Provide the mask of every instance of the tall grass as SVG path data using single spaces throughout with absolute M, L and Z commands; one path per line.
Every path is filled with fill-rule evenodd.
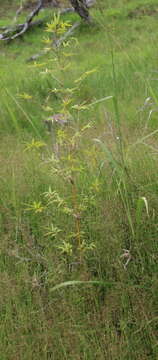
M 0 351 L 2 359 L 107 359 L 134 360 L 157 359 L 157 146 L 157 79 L 150 76 L 156 68 L 154 33 L 157 29 L 156 18 L 147 16 L 129 19 L 127 2 L 120 1 L 119 15 L 112 1 L 107 3 L 106 24 L 102 11 L 95 9 L 93 14 L 99 22 L 90 30 L 84 24 L 76 35 L 79 43 L 75 50 L 73 44 L 67 51 L 64 47 L 59 54 L 50 54 L 48 59 L 41 59 L 42 66 L 28 66 L 24 60 L 35 51 L 34 47 L 41 34 L 26 36 L 21 43 L 1 47 L 8 56 L 8 75 L 3 72 L 7 67 L 2 57 L 1 74 L 3 86 L 1 90 L 0 127 L 1 134 L 0 157 L 1 166 L 0 183 L 0 222 L 1 226 L 0 267 L 1 271 L 0 290 L 1 317 L 0 328 Z M 68 124 L 62 127 L 51 123 L 51 117 L 61 113 L 68 118 Z M 144 25 L 150 23 L 151 32 L 144 31 Z M 67 58 L 72 66 L 63 71 Z M 51 131 L 46 128 L 45 120 L 50 121 Z M 77 16 L 73 14 L 68 18 L 74 22 Z M 86 71 L 97 69 L 87 77 Z M 54 73 L 42 74 L 47 68 Z M 91 56 L 93 49 L 97 49 L 96 56 Z M 58 55 L 59 63 L 51 61 Z M 139 5 L 136 1 L 132 9 Z M 76 82 L 80 77 L 85 80 Z M 22 52 L 18 55 L 18 46 Z M 33 45 L 28 46 L 30 40 Z

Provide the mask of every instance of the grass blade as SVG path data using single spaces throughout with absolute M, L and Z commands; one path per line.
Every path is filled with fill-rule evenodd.
M 112 285 L 115 283 L 110 282 L 98 281 L 93 280 L 91 281 L 84 281 L 72 280 L 74 281 L 69 281 L 63 282 L 55 286 L 51 289 L 51 293 L 52 292 L 64 287 L 78 285 L 99 285 L 103 286 L 112 287 Z

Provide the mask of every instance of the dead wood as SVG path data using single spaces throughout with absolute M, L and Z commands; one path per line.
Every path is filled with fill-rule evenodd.
M 73 34 L 76 28 L 80 26 L 81 22 L 75 22 L 71 28 L 62 36 L 57 40 L 52 42 L 52 50 L 53 48 L 55 49 L 60 47 L 67 38 Z M 43 50 L 38 53 L 33 55 L 29 58 L 28 57 L 27 62 L 35 61 L 41 57 L 47 54 L 48 52 L 48 50 L 44 50 L 46 49 Z
M 16 21 L 18 16 L 22 11 L 24 7 L 22 4 L 17 11 L 13 21 L 14 24 L 12 26 L 0 28 L 1 31 L 0 36 L 0 40 L 4 41 L 8 41 L 8 42 L 17 38 L 21 36 L 33 26 L 41 24 L 42 19 L 36 22 L 33 22 L 34 17 L 38 15 L 40 11 L 44 6 L 45 4 L 45 0 L 38 0 L 37 6 L 31 11 L 26 20 L 23 24 L 15 24 Z M 80 16 L 83 19 L 87 22 L 91 22 L 91 19 L 89 13 L 89 7 L 91 7 L 95 2 L 95 0 L 70 0 L 70 1 L 73 7 L 64 9 L 59 10 L 60 14 L 64 14 L 68 12 L 72 12 L 76 11 Z M 57 45 L 63 42 L 62 38 L 57 41 Z M 59 0 L 53 0 L 57 5 L 58 1 Z M 71 27 L 70 31 L 70 35 L 73 30 Z M 76 24 L 74 24 L 74 28 L 76 28 Z M 69 36 L 69 31 L 68 30 L 68 35 L 65 37 Z
M 22 35 L 28 30 L 31 25 L 33 19 L 39 12 L 43 6 L 43 0 L 39 0 L 37 5 L 31 12 L 28 16 L 25 23 L 24 24 L 20 24 L 12 26 L 13 27 L 8 27 L 4 32 L 0 34 L 0 40 L 6 41 L 10 41 Z

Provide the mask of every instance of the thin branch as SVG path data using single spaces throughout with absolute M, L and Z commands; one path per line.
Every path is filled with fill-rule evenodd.
M 59 11 L 60 15 L 67 14 L 65 13 L 75 12 L 75 9 L 72 7 L 67 7 L 69 8 L 64 8 Z
M 68 37 L 72 35 L 76 28 L 80 26 L 81 22 L 76 22 L 62 37 L 54 42 L 53 41 L 52 47 L 57 48 L 59 48 L 62 44 Z M 27 62 L 35 61 L 39 58 L 47 54 L 48 52 L 48 50 L 42 50 L 42 51 L 38 53 L 33 55 L 29 58 L 28 57 Z
M 59 48 L 60 46 L 68 37 L 72 35 L 75 29 L 80 26 L 81 22 L 75 22 L 71 28 L 61 37 L 53 43 L 53 47 L 55 48 Z
M 33 55 L 25 61 L 29 62 L 34 61 L 35 61 L 39 58 L 47 54 L 49 52 L 47 50 L 43 50 L 38 53 Z
M 29 29 L 35 26 L 41 26 L 47 22 L 48 18 L 46 16 L 44 19 L 40 19 L 32 22 L 29 24 Z M 18 32 L 22 30 L 24 25 L 25 24 L 18 24 L 16 27 L 16 31 L 18 31 Z M 1 27 L 0 30 L 6 30 L 5 31 L 5 35 L 9 34 L 11 32 L 11 28 L 9 31 L 8 28 L 4 27 L 3 29 Z M 1 33 L 0 35 L 0 40 L 1 38 Z M 3 34 L 4 36 L 4 33 Z
M 13 23 L 16 23 L 18 17 L 21 13 L 24 7 L 23 6 L 23 1 L 21 1 L 21 5 L 20 6 L 17 10 L 15 16 L 13 20 Z
M 39 12 L 43 6 L 43 0 L 39 0 L 37 5 L 28 16 L 25 23 L 23 24 L 17 25 L 17 27 L 9 28 L 5 30 L 3 34 L 0 34 L 0 40 L 7 41 L 13 40 L 14 39 L 22 35 L 27 31 L 30 26 L 33 19 Z M 12 32 L 17 32 L 14 35 L 10 36 L 7 35 Z
M 61 15 L 72 12 L 76 12 L 75 11 L 74 7 L 67 7 L 69 8 L 64 8 L 60 10 L 60 13 Z M 85 1 L 87 8 L 93 7 L 92 6 L 95 4 L 96 0 L 87 0 Z
M 43 6 L 44 0 L 39 0 L 36 8 L 34 9 L 33 10 L 28 16 L 27 21 L 29 24 L 35 16 L 38 15 L 39 12 Z
M 11 26 L 9 27 L 1 27 L 0 29 L 3 33 L 0 33 L 0 40 L 5 41 L 10 41 L 16 39 L 16 38 L 21 36 L 30 28 L 31 24 L 34 25 L 39 24 L 38 22 L 36 23 L 32 23 L 33 18 L 40 12 L 41 8 L 43 8 L 44 4 L 44 0 L 38 0 L 37 6 L 33 9 L 26 19 L 25 23 Z M 60 14 L 64 14 L 68 12 L 73 12 L 77 11 L 80 15 L 80 16 L 84 18 L 88 21 L 90 21 L 90 18 L 88 14 L 88 8 L 92 6 L 95 2 L 97 0 L 70 0 L 70 1 L 74 6 L 74 4 L 78 4 L 78 6 L 76 6 L 60 10 Z M 23 3 L 22 1 L 21 5 L 17 11 L 15 17 L 13 21 L 14 22 L 16 21 L 18 16 L 21 12 L 23 9 Z M 60 46 L 60 45 L 69 35 L 69 30 L 68 33 L 64 35 L 64 37 L 58 40 L 56 46 Z M 70 30 L 70 35 L 73 30 L 73 26 Z M 78 25 L 74 24 L 74 30 Z

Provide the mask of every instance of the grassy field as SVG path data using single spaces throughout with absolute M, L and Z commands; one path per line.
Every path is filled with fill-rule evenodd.
M 0 43 L 0 169 L 0 272 L 0 360 L 46 360 L 50 359 L 59 360 L 158 360 L 158 320 L 157 305 L 158 301 L 157 260 L 158 217 L 157 213 L 158 177 L 158 100 L 157 29 L 158 5 L 156 0 L 141 1 L 107 0 L 105 4 L 98 0 L 97 7 L 90 11 L 94 20 L 93 25 L 81 24 L 70 39 L 57 50 L 48 50 L 52 36 L 61 37 L 60 30 L 69 22 L 72 26 L 79 17 L 75 14 L 64 15 L 58 23 L 57 31 L 53 35 L 54 13 L 46 8 L 40 15 L 41 19 L 46 15 L 51 26 L 36 28 L 10 44 Z M 12 20 L 16 8 L 1 6 L 0 27 L 9 24 Z M 35 62 L 28 62 L 29 57 L 47 48 L 47 54 Z M 19 21 L 25 19 L 23 14 Z

